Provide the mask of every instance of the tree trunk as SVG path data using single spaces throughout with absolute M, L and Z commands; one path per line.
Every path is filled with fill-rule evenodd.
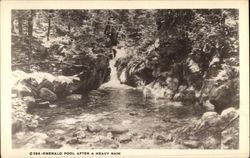
M 48 23 L 48 28 L 47 37 L 47 41 L 49 41 L 50 32 L 51 26 L 51 16 L 49 14 Z
M 33 30 L 33 19 L 35 12 L 34 10 L 31 10 L 30 15 L 28 21 L 28 35 L 31 39 L 32 36 Z
M 11 24 L 11 31 L 13 34 L 15 30 L 14 29 L 14 17 L 12 13 Z
M 32 50 L 32 43 L 31 45 L 32 41 L 33 25 L 33 19 L 35 12 L 36 11 L 32 10 L 30 11 L 30 15 L 28 19 L 28 30 L 29 44 L 29 57 L 31 60 Z
M 19 35 L 22 35 L 23 33 L 22 27 L 23 23 L 23 20 L 21 16 L 19 14 L 18 19 L 18 27 Z

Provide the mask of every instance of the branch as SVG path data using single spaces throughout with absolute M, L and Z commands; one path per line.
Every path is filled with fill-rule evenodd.
M 85 65 L 80 65 L 67 63 L 63 62 L 51 61 L 41 61 L 39 62 L 32 62 L 28 63 L 14 64 L 11 66 L 14 67 L 23 66 L 35 64 L 44 64 L 48 63 L 57 64 L 62 64 L 74 67 L 88 67 Z

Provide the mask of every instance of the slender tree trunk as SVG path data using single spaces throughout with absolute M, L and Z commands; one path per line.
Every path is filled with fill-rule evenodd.
M 48 28 L 47 37 L 47 41 L 49 41 L 50 32 L 51 26 L 51 16 L 49 14 L 48 23 Z
M 15 30 L 14 27 L 14 17 L 12 12 L 11 25 L 11 31 L 13 34 Z
M 30 15 L 28 21 L 28 35 L 31 39 L 32 36 L 33 30 L 33 19 L 35 12 L 34 10 L 31 10 Z
M 30 15 L 28 19 L 28 30 L 29 44 L 29 56 L 30 54 L 29 58 L 31 59 L 32 51 L 32 43 L 31 45 L 32 41 L 33 25 L 33 19 L 35 12 L 36 11 L 32 10 L 30 11 Z
M 22 27 L 23 23 L 22 17 L 19 15 L 18 18 L 18 31 L 19 35 L 22 35 L 23 33 Z

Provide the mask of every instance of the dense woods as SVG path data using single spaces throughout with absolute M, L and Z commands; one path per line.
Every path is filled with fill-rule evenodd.
M 145 98 L 160 100 L 167 100 L 171 102 L 180 102 L 188 109 L 198 114 L 196 119 L 182 124 L 181 127 L 170 131 L 167 138 L 156 136 L 158 143 L 174 142 L 182 145 L 186 148 L 225 149 L 238 149 L 238 143 L 239 73 L 239 59 L 238 10 L 232 9 L 168 9 L 166 10 L 12 10 L 11 30 L 12 40 L 12 47 L 11 47 L 13 79 L 12 95 L 13 121 L 12 130 L 14 137 L 18 131 L 27 129 L 32 130 L 39 126 L 40 116 L 34 114 L 31 109 L 42 108 L 52 108 L 62 101 L 73 102 L 79 98 L 83 103 L 91 100 L 89 95 L 102 95 L 106 93 L 93 91 L 97 89 L 104 83 L 110 80 L 111 67 L 109 61 L 115 57 L 114 52 L 121 48 L 125 48 L 125 55 L 117 59 L 115 65 L 120 83 L 141 89 Z M 55 143 L 49 146 L 48 142 L 46 147 L 55 148 Z M 75 106 L 66 106 L 66 108 L 74 108 Z M 200 143 L 196 139 L 192 137 L 199 137 Z

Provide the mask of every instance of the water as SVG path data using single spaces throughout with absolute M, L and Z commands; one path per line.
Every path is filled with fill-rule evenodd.
M 188 124 L 198 117 L 191 106 L 184 106 L 180 103 L 172 102 L 165 100 L 156 100 L 145 99 L 141 91 L 122 84 L 118 80 L 114 66 L 116 58 L 110 63 L 112 71 L 111 76 L 111 81 L 103 85 L 103 86 L 86 96 L 86 102 L 81 101 L 73 102 L 75 103 L 61 102 L 57 103 L 57 107 L 46 109 L 34 109 L 32 113 L 42 117 L 37 128 L 19 132 L 13 136 L 13 148 L 62 148 L 85 149 L 119 148 L 120 149 L 161 149 L 159 148 L 170 149 L 185 148 L 180 145 L 168 140 L 169 134 L 174 130 Z M 119 134 L 112 134 L 109 129 L 115 125 L 117 128 L 125 128 L 126 132 Z M 91 126 L 98 129 L 97 131 L 90 131 L 89 128 Z M 124 52 L 122 51 L 117 53 L 118 57 Z M 164 136 L 164 141 L 160 138 Z
M 100 88 L 104 88 L 111 87 L 127 89 L 132 88 L 124 84 L 121 84 L 119 78 L 118 80 L 117 71 L 115 65 L 117 59 L 121 57 L 123 57 L 127 54 L 126 53 L 124 48 L 120 49 L 116 49 L 117 52 L 116 55 L 114 59 L 110 61 L 111 74 L 110 75 L 110 81 L 102 85 Z

